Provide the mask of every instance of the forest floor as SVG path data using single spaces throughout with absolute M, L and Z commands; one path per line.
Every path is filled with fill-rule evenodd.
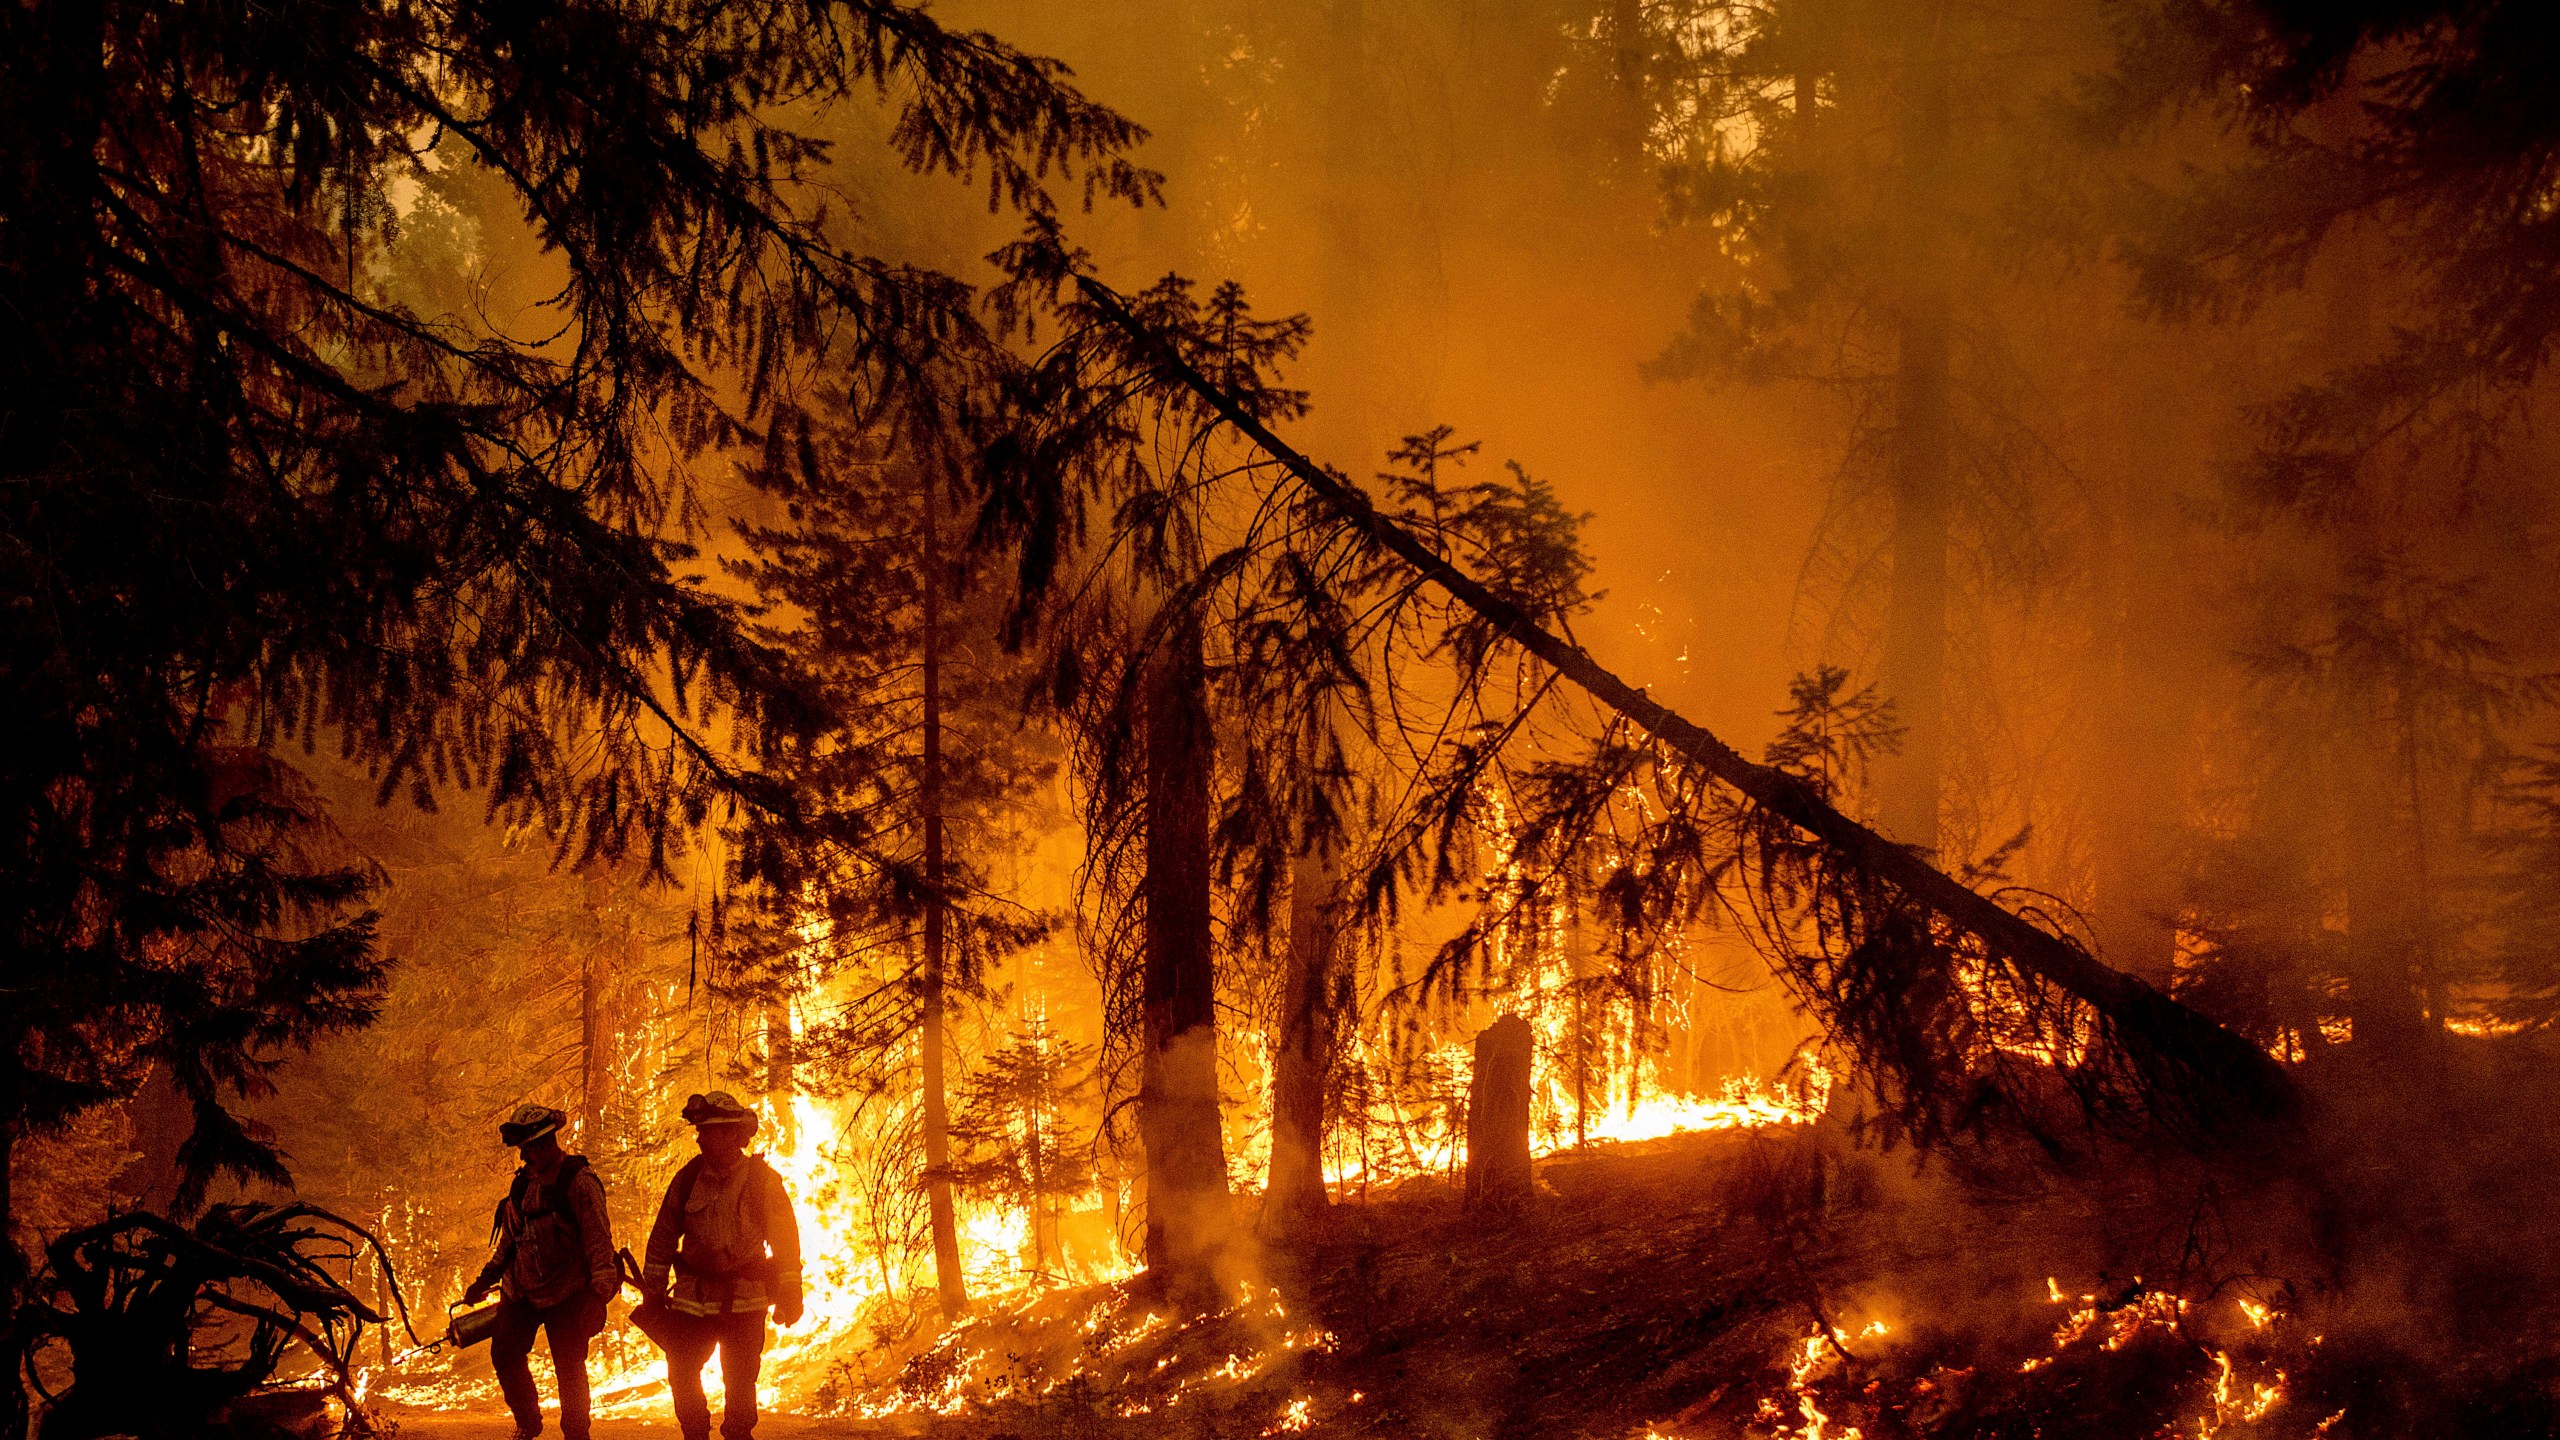
M 1468 1215 L 1447 1185 L 1418 1183 L 1336 1212 L 1222 1313 L 1185 1322 L 1153 1313 L 1122 1290 L 1057 1293 L 1012 1314 L 982 1317 L 907 1362 L 898 1386 L 865 1397 L 879 1419 L 770 1417 L 766 1440 L 897 1435 L 954 1440 L 1326 1436 L 1443 1440 L 1741 1440 L 1988 1436 L 2233 1437 L 2560 1436 L 2560 1261 L 2551 1176 L 2560 1171 L 2553 1107 L 2510 1103 L 2553 1080 L 2544 1057 L 2479 1051 L 2461 1059 L 2452 1083 L 2423 1099 L 2353 1076 L 2311 1077 L 2323 1117 L 2275 1163 L 2238 1176 L 2152 1153 L 2056 1167 L 2019 1154 L 1978 1154 L 1960 1166 L 1852 1146 L 1839 1127 L 1682 1137 L 1542 1160 L 1535 1205 L 1502 1225 Z M 502 1419 L 398 1416 L 408 1440 L 498 1440 Z M 672 1436 L 672 1427 L 602 1422 L 598 1440 Z

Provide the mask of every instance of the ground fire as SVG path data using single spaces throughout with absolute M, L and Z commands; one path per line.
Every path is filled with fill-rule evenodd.
M 2526 0 L 2326 6 L 2291 0 L 939 0 L 313 0 L 293 5 L 21 0 L 0 24 L 0 1339 L 15 1373 L 0 1440 L 1375 1437 L 1379 1440 L 2364 1440 L 2560 1436 L 2560 490 L 2549 440 L 2560 26 Z

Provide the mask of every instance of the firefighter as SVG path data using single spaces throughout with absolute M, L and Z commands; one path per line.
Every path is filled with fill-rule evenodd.
M 763 1158 L 746 1153 L 758 1123 L 754 1113 L 725 1091 L 689 1096 L 681 1117 L 695 1127 L 701 1153 L 676 1174 L 658 1210 L 647 1245 L 641 1287 L 645 1303 L 663 1296 L 663 1324 L 675 1417 L 684 1440 L 708 1440 L 711 1419 L 700 1371 L 715 1349 L 720 1354 L 725 1393 L 721 1431 L 726 1440 L 748 1440 L 756 1423 L 756 1390 L 768 1310 L 786 1328 L 802 1318 L 803 1296 L 797 1222 L 781 1178 Z
M 466 1294 L 466 1303 L 477 1304 L 495 1287 L 502 1294 L 498 1325 L 492 1336 L 492 1361 L 519 1440 L 529 1440 L 542 1432 L 540 1402 L 528 1361 L 537 1328 L 547 1337 L 556 1372 L 561 1432 L 566 1440 L 586 1440 L 590 1433 L 588 1380 L 585 1368 L 588 1344 L 604 1327 L 607 1302 L 621 1285 L 603 1185 L 584 1157 L 566 1153 L 557 1139 L 566 1117 L 556 1109 L 527 1103 L 500 1127 L 501 1140 L 519 1151 L 522 1163 L 494 1219 L 498 1248 Z

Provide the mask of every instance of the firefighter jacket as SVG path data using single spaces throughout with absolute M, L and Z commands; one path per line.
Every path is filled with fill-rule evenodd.
M 642 1278 L 644 1294 L 667 1294 L 670 1309 L 688 1315 L 714 1315 L 757 1311 L 800 1298 L 802 1282 L 798 1224 L 780 1176 L 759 1156 L 747 1156 L 720 1173 L 699 1156 L 677 1174 L 660 1206 L 648 1240 Z M 672 1291 L 666 1290 L 670 1270 L 675 1278 Z
M 520 1167 L 510 1193 L 497 1209 L 498 1250 L 483 1271 L 477 1284 L 497 1280 L 503 1296 L 545 1310 L 588 1296 L 608 1298 L 619 1288 L 620 1278 L 603 1185 L 583 1157 L 568 1156 L 547 1181 L 537 1179 L 528 1167 Z

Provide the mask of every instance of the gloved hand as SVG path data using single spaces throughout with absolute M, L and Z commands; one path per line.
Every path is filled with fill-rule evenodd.
M 484 1281 L 475 1283 L 464 1293 L 463 1302 L 466 1306 L 476 1306 L 486 1299 L 493 1288 L 490 1283 Z
M 796 1288 L 786 1293 L 776 1304 L 774 1313 L 776 1321 L 784 1328 L 796 1325 L 804 1315 L 804 1295 Z

